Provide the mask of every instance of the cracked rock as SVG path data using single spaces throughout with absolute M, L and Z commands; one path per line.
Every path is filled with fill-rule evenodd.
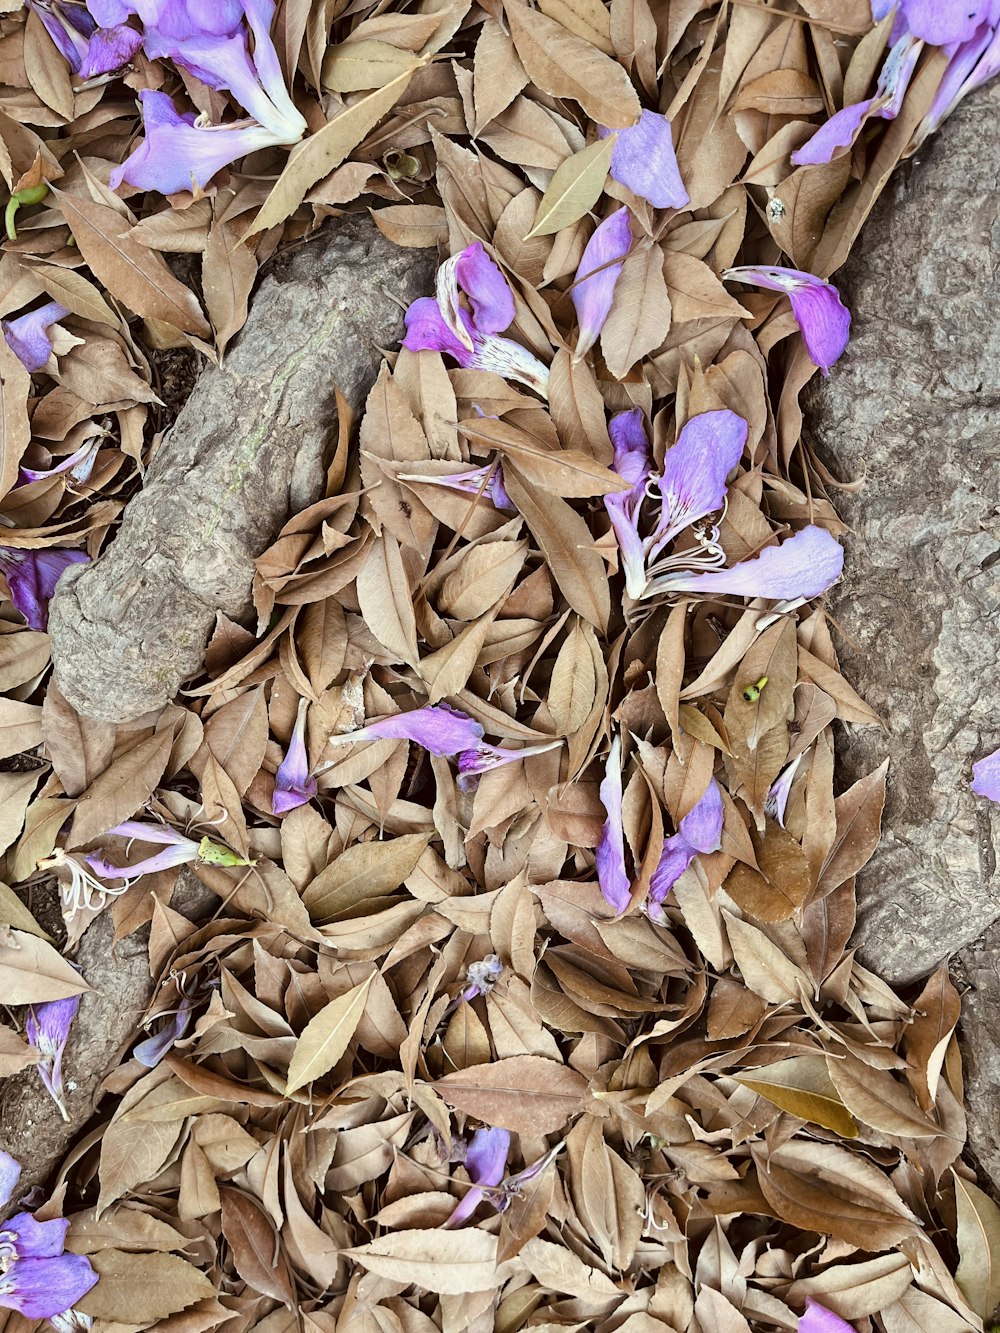
M 289 515 L 306 507 L 322 495 L 327 445 L 336 426 L 335 385 L 357 411 L 362 406 L 381 362 L 380 348 L 395 345 L 404 331 L 401 306 L 432 287 L 434 252 L 397 248 L 380 234 L 367 216 L 351 215 L 280 259 L 256 293 L 246 326 L 221 366 L 206 370 L 151 465 L 143 489 L 128 505 L 115 541 L 92 566 L 76 566 L 62 580 L 49 610 L 53 665 L 58 688 L 81 714 L 120 723 L 162 706 L 200 669 L 217 610 L 236 620 L 249 614 L 254 560 L 271 542 Z

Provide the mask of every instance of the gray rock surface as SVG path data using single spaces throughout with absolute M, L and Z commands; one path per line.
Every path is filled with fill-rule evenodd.
M 221 367 L 209 369 L 202 376 L 150 468 L 144 488 L 128 506 L 115 541 L 94 565 L 77 567 L 65 576 L 51 604 L 49 625 L 56 684 L 82 714 L 114 722 L 130 720 L 169 701 L 184 680 L 198 673 L 218 609 L 236 620 L 248 614 L 254 558 L 268 546 L 288 516 L 315 501 L 322 492 L 326 446 L 336 425 L 335 384 L 356 409 L 362 405 L 382 359 L 378 348 L 394 346 L 403 333 L 402 310 L 393 297 L 406 303 L 431 289 L 434 253 L 397 248 L 384 238 L 367 216 L 350 216 L 279 260 L 254 297 L 248 322 Z
M 963 991 L 961 1039 L 968 1121 L 968 1143 L 980 1166 L 996 1187 L 1000 1190 L 1000 925 L 998 921 L 981 938 L 965 947 L 952 963 L 953 978 Z
M 972 761 L 1000 745 L 1000 289 L 995 278 L 1000 260 L 1000 137 L 996 132 L 1000 85 L 996 83 L 973 96 L 895 177 L 864 228 L 849 264 L 834 277 L 854 315 L 851 345 L 829 377 L 811 392 L 807 429 L 830 468 L 843 480 L 867 479 L 859 491 L 834 497 L 848 524 L 846 573 L 830 606 L 845 635 L 840 641 L 844 673 L 886 721 L 889 732 L 857 729 L 844 745 L 845 777 L 851 780 L 891 757 L 883 842 L 859 881 L 858 942 L 864 963 L 897 984 L 920 976 L 1000 921 L 1000 808 L 969 793 Z

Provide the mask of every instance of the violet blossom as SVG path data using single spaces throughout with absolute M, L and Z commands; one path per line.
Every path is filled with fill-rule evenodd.
M 1000 748 L 998 750 L 978 761 L 973 766 L 973 780 L 971 784 L 971 790 L 975 793 L 1000 804 Z
M 100 27 L 93 33 L 78 72 L 81 78 L 87 81 L 122 70 L 129 64 L 142 44 L 142 33 L 123 23 L 108 27 Z
M 308 701 L 303 698 L 299 703 L 297 715 L 287 752 L 277 771 L 272 799 L 272 812 L 276 815 L 283 815 L 310 800 L 317 792 L 316 778 L 309 776 L 309 762 L 305 744 L 304 733 Z
M 168 1018 L 158 1032 L 138 1043 L 133 1050 L 133 1054 L 137 1060 L 147 1068 L 155 1068 L 172 1047 L 186 1032 L 193 1018 L 194 998 L 183 993 L 178 1007 Z
M 605 495 L 604 501 L 619 547 L 628 595 L 638 601 L 646 585 L 645 552 L 638 528 L 640 513 L 651 469 L 651 450 L 642 410 L 635 408 L 615 414 L 609 423 L 608 429 L 614 452 L 612 467 L 621 478 L 629 483 L 629 491 Z
M 630 882 L 625 860 L 623 817 L 623 793 L 621 759 L 621 739 L 616 735 L 611 744 L 605 766 L 605 775 L 598 792 L 607 814 L 595 854 L 595 859 L 601 893 L 612 908 L 619 913 L 624 912 L 629 904 L 631 895 Z
M 646 596 L 680 593 L 717 594 L 800 602 L 820 595 L 840 577 L 843 565 L 843 550 L 828 531 L 810 524 L 777 546 L 766 547 L 756 556 L 729 567 L 704 571 L 673 570 L 651 581 L 646 590 Z
M 25 0 L 26 7 L 38 17 L 56 48 L 66 61 L 73 73 L 79 72 L 96 26 L 95 20 L 85 7 L 70 0 Z
M 852 316 L 842 302 L 836 288 L 828 282 L 810 273 L 783 267 L 747 265 L 725 270 L 722 275 L 723 280 L 735 280 L 785 294 L 789 297 L 792 311 L 802 333 L 808 354 L 825 376 L 847 346 Z
M 95 853 L 87 854 L 84 859 L 96 875 L 104 879 L 124 879 L 129 884 L 142 875 L 155 873 L 198 860 L 205 864 L 228 866 L 247 866 L 255 863 L 224 846 L 213 842 L 207 836 L 196 842 L 165 825 L 128 820 L 108 830 L 108 836 L 118 836 L 164 846 L 165 850 L 122 868 Z
M 449 354 L 461 367 L 486 370 L 517 381 L 546 397 L 549 371 L 541 361 L 519 343 L 499 336 L 515 319 L 514 297 L 501 271 L 477 241 L 446 260 L 438 270 L 435 298 L 422 297 L 412 302 L 405 314 L 406 332 L 402 345 L 412 351 L 431 350 Z M 464 295 L 469 307 L 461 302 Z
M 458 785 L 461 790 L 468 791 L 475 787 L 481 775 L 504 765 L 519 761 L 529 756 L 539 754 L 561 746 L 563 742 L 561 737 L 548 742 L 529 745 L 517 750 L 480 741 L 473 746 L 461 751 L 458 756 Z
M 724 814 L 720 788 L 712 777 L 705 792 L 688 814 L 681 819 L 676 833 L 665 840 L 659 862 L 650 879 L 649 893 L 643 909 L 651 919 L 661 924 L 665 922 L 662 905 L 673 886 L 698 854 L 715 852 L 720 849 Z
M 748 434 L 748 423 L 728 408 L 700 414 L 690 419 L 682 429 L 676 442 L 666 453 L 663 471 L 657 483 L 661 497 L 661 516 L 648 553 L 651 561 L 685 529 L 723 508 L 727 492 L 727 480 L 741 459 Z
M 802 752 L 795 757 L 779 775 L 769 789 L 764 805 L 764 813 L 775 820 L 784 829 L 784 824 L 786 808 L 794 778 L 805 752 Z
M 986 24 L 975 34 L 955 48 L 929 110 L 913 136 L 918 145 L 929 134 L 934 132 L 968 94 L 994 77 L 1000 70 L 1000 23 L 996 19 L 992 25 Z
M 488 500 L 495 508 L 515 511 L 516 507 L 505 490 L 502 462 L 498 460 L 480 468 L 452 473 L 444 473 L 436 475 L 424 473 L 397 473 L 397 480 L 445 487 Z
M 68 472 L 74 481 L 83 482 L 88 480 L 92 472 L 101 443 L 101 436 L 96 436 L 88 440 L 75 451 L 62 459 L 59 463 L 48 469 L 33 469 L 19 466 L 17 486 L 21 486 Z
M 629 221 L 629 210 L 623 207 L 617 210 L 597 226 L 586 247 L 577 269 L 571 293 L 579 324 L 579 331 L 574 356 L 578 360 L 596 343 L 610 312 L 616 283 L 633 242 Z
M 854 1327 L 832 1311 L 820 1304 L 811 1297 L 807 1297 L 805 1311 L 799 1322 L 798 1333 L 855 1333 Z
M 946 47 L 969 40 L 983 23 L 996 24 L 1000 19 L 997 0 L 899 0 L 899 15 L 896 23 L 905 23 L 911 33 L 932 45 Z M 885 13 L 892 6 L 884 5 Z
M 610 169 L 611 177 L 658 208 L 681 208 L 689 204 L 689 197 L 680 175 L 673 144 L 670 121 L 664 115 L 643 109 L 638 124 L 615 131 L 599 125 L 598 134 L 602 139 L 612 134 L 617 135 L 612 151 Z
M 64 1253 L 65 1237 L 70 1224 L 69 1219 L 61 1218 L 40 1222 L 28 1213 L 22 1211 L 0 1226 L 0 1308 L 14 1310 L 32 1321 L 63 1315 L 96 1284 L 98 1277 L 87 1256 Z
M 34 550 L 24 550 L 0 546 L 0 570 L 6 577 L 12 602 L 33 630 L 46 631 L 48 621 L 48 604 L 64 571 L 72 564 L 89 562 L 90 557 L 84 551 L 61 548 L 49 548 Z
M 504 1129 L 489 1127 L 476 1130 L 467 1144 L 462 1147 L 461 1158 L 473 1186 L 456 1206 L 444 1226 L 450 1229 L 457 1227 L 470 1218 L 486 1196 L 488 1188 L 498 1186 L 503 1179 L 510 1145 L 510 1132 Z
M 483 738 L 484 730 L 480 724 L 460 711 L 442 703 L 422 707 L 377 720 L 353 732 L 331 736 L 328 745 L 342 745 L 364 740 L 403 739 L 415 742 L 438 757 L 453 757 L 476 747 Z
M 503 970 L 503 963 L 497 954 L 491 954 L 482 960 L 469 964 L 466 970 L 467 983 L 460 994 L 460 1000 L 470 1001 L 479 996 L 486 996 L 491 992 Z
M 45 367 L 53 352 L 52 338 L 47 331 L 70 312 L 65 306 L 53 300 L 35 310 L 11 320 L 0 321 L 5 341 L 28 373 L 36 373 Z
M 43 1083 L 56 1105 L 64 1121 L 70 1121 L 65 1102 L 62 1075 L 62 1060 L 70 1029 L 80 1005 L 80 996 L 73 997 L 29 1006 L 25 1026 L 27 1041 L 41 1056 L 37 1067 Z

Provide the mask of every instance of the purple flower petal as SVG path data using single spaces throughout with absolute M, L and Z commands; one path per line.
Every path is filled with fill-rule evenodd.
M 978 795 L 984 796 L 993 801 L 1000 803 L 1000 748 L 998 750 L 978 761 L 973 766 L 974 777 L 971 786 L 971 790 Z
M 469 348 L 457 338 L 443 316 L 436 299 L 423 296 L 413 301 L 405 313 L 404 319 L 407 331 L 401 345 L 411 351 L 433 350 L 449 354 L 464 368 L 468 367 L 474 358 L 474 348 Z
M 1000 28 L 984 27 L 980 33 L 958 47 L 949 63 L 930 108 L 915 136 L 918 141 L 935 131 L 966 95 L 992 78 L 1000 71 Z
M 842 1319 L 832 1311 L 821 1305 L 811 1298 L 807 1298 L 805 1312 L 799 1322 L 798 1333 L 855 1333 L 854 1327 Z
M 764 806 L 765 814 L 773 818 L 783 829 L 787 804 L 795 775 L 804 754 L 799 754 L 784 770 L 770 787 Z
M 663 474 L 659 480 L 662 502 L 661 515 L 652 551 L 654 555 L 689 525 L 723 507 L 727 491 L 726 479 L 741 459 L 748 434 L 747 422 L 728 409 L 703 413 L 689 420 L 681 431 L 677 441 L 666 453 Z
M 78 449 L 62 459 L 60 463 L 48 469 L 34 469 L 19 467 L 17 486 L 25 485 L 35 481 L 46 479 L 64 472 L 70 472 L 75 480 L 83 482 L 89 479 L 101 444 L 101 438 L 97 436 L 87 441 Z
M 659 861 L 650 878 L 649 892 L 645 906 L 648 914 L 659 921 L 663 915 L 653 910 L 663 903 L 675 883 L 687 869 L 696 854 L 695 849 L 688 844 L 679 832 L 665 840 Z
M 966 41 L 973 36 L 980 24 L 989 20 L 992 6 L 991 0 L 900 0 L 900 10 L 913 34 L 932 45 L 943 46 Z
M 521 383 L 547 397 L 549 373 L 548 367 L 526 348 L 512 340 L 491 335 L 481 336 L 474 334 L 474 355 L 468 363 L 470 367 L 489 371 Z
M 465 1159 L 465 1167 L 470 1178 L 475 1185 L 495 1186 L 503 1179 L 510 1145 L 510 1132 L 505 1129 L 489 1127 L 476 1130 L 469 1142 Z
M 108 28 L 98 28 L 91 38 L 85 55 L 79 69 L 80 79 L 87 80 L 122 69 L 130 63 L 142 43 L 142 33 L 124 24 Z
M 59 1256 L 63 1252 L 65 1238 L 69 1225 L 69 1219 L 61 1218 L 38 1222 L 31 1213 L 24 1212 L 14 1215 L 4 1228 L 16 1234 L 15 1244 L 18 1260 L 51 1258 Z
M 464 713 L 445 704 L 426 706 L 378 720 L 354 732 L 331 737 L 330 744 L 343 744 L 363 740 L 404 739 L 416 742 L 431 753 L 440 757 L 452 757 L 475 747 L 485 734 L 482 726 Z
M 724 815 L 721 790 L 713 777 L 705 792 L 689 813 L 680 820 L 679 833 L 695 852 L 710 853 L 720 850 Z
M 81 6 L 61 3 L 61 0 L 25 0 L 26 7 L 34 12 L 42 23 L 51 39 L 74 73 L 78 72 L 87 52 L 88 41 L 96 26 L 94 19 L 88 11 Z
M 156 90 L 146 89 L 138 93 L 142 108 L 145 139 L 122 165 L 114 169 L 110 176 L 111 188 L 117 189 L 123 180 L 136 188 L 170 194 L 192 190 L 195 185 L 202 188 L 224 167 L 250 153 L 279 142 L 273 133 L 261 124 L 195 127 L 193 115 L 178 113 L 169 96 Z
M 646 595 L 683 592 L 714 593 L 782 600 L 808 599 L 819 595 L 840 577 L 843 565 L 843 549 L 826 530 L 809 525 L 778 546 L 767 547 L 757 556 L 728 568 L 699 572 L 679 571 L 666 574 L 650 582 Z
M 618 912 L 622 912 L 628 907 L 630 899 L 630 881 L 626 870 L 622 813 L 623 795 L 621 765 L 621 739 L 616 736 L 611 744 L 605 770 L 605 777 L 600 786 L 599 793 L 607 815 L 595 854 L 600 889 L 607 902 Z
M 618 136 L 612 150 L 610 173 L 613 178 L 658 208 L 681 208 L 689 204 L 689 197 L 680 175 L 673 144 L 670 121 L 663 115 L 644 109 L 637 125 L 615 131 L 601 126 L 597 130 L 602 139 L 613 133 Z
M 878 113 L 883 119 L 892 120 L 897 116 L 924 43 L 909 33 L 904 33 L 894 44 L 882 67 L 877 88 L 877 95 L 880 99 L 888 95 L 889 101 Z
M 621 207 L 598 225 L 586 247 L 577 270 L 571 295 L 580 326 L 575 353 L 576 358 L 582 357 L 596 342 L 611 309 L 615 286 L 624 260 L 632 246 L 632 236 L 629 224 L 629 211 Z
M 107 834 L 140 840 L 159 845 L 194 845 L 191 839 L 165 824 L 149 823 L 137 820 L 127 820 L 107 830 Z
M 191 997 L 184 995 L 177 1010 L 157 1033 L 137 1044 L 132 1053 L 146 1068 L 154 1068 L 172 1047 L 184 1034 L 189 1026 L 193 1016 L 193 1003 Z
M 84 859 L 97 876 L 107 879 L 134 879 L 143 875 L 157 873 L 195 860 L 198 856 L 198 845 L 188 841 L 185 845 L 170 846 L 163 851 L 130 865 L 120 867 L 95 854 L 87 854 Z
M 651 450 L 643 412 L 640 407 L 614 414 L 609 423 L 608 430 L 614 452 L 612 467 L 621 478 L 630 483 L 631 490 L 617 494 L 614 498 L 629 503 L 642 500 L 651 469 Z
M 852 316 L 840 299 L 839 294 L 834 286 L 810 273 L 781 267 L 744 266 L 727 270 L 722 275 L 724 279 L 734 279 L 788 295 L 794 316 L 800 327 L 809 355 L 825 375 L 847 347 Z
M 0 1208 L 5 1207 L 12 1197 L 17 1186 L 22 1170 L 21 1164 L 7 1152 L 0 1150 Z
M 549 742 L 513 749 L 480 741 L 474 746 L 461 752 L 458 757 L 458 765 L 459 773 L 458 784 L 462 790 L 468 790 L 474 786 L 478 776 L 501 766 L 522 760 L 528 756 L 543 753 L 562 745 L 562 739 L 556 739 Z
M 86 1255 L 62 1254 L 58 1257 L 18 1260 L 7 1274 L 6 1282 L 13 1288 L 0 1294 L 0 1306 L 17 1311 L 29 1319 L 37 1320 L 64 1313 L 86 1294 L 99 1280 Z
M 68 309 L 56 301 L 52 301 L 35 310 L 10 321 L 0 321 L 7 344 L 30 374 L 40 371 L 47 363 L 52 353 L 52 344 L 47 332 L 49 327 L 70 313 Z
M 137 13 L 147 29 L 154 29 L 165 37 L 181 40 L 206 36 L 229 36 L 239 28 L 249 7 L 244 0 L 212 0 L 211 4 L 202 0 L 131 0 L 90 0 L 90 7 L 96 16 L 95 3 L 115 6 L 122 12 Z M 101 23 L 110 21 L 102 18 Z
M 472 1187 L 461 1199 L 445 1223 L 446 1229 L 453 1229 L 460 1225 L 471 1217 L 485 1197 L 485 1189 L 478 1187 Z
M 304 737 L 308 700 L 300 699 L 297 716 L 286 755 L 277 771 L 272 799 L 272 810 L 275 815 L 281 815 L 309 801 L 317 792 L 316 779 L 309 776 L 309 764 Z
M 836 113 L 804 144 L 791 153 L 791 162 L 797 166 L 829 163 L 838 154 L 838 150 L 846 150 L 852 146 L 876 103 L 875 97 L 845 107 Z
M 25 1024 L 25 1032 L 29 1043 L 40 1055 L 38 1071 L 43 1083 L 65 1120 L 70 1119 L 65 1104 L 61 1069 L 63 1055 L 71 1027 L 80 1005 L 80 996 L 29 1006 Z
M 78 550 L 53 548 L 29 551 L 0 547 L 0 569 L 6 576 L 12 601 L 32 629 L 43 631 L 47 629 L 48 605 L 61 575 L 70 564 L 89 562 L 89 556 Z
M 465 248 L 453 261 L 458 285 L 466 293 L 473 308 L 473 325 L 480 335 L 498 334 L 507 329 L 515 318 L 515 306 L 512 293 L 500 269 L 486 253 L 481 243 L 477 242 Z
M 129 17 L 137 12 L 135 5 L 121 0 L 87 0 L 87 6 L 98 26 L 111 27 L 124 23 Z

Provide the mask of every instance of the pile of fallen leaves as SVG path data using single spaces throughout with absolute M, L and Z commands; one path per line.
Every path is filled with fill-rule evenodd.
M 855 877 L 878 843 L 884 769 L 836 796 L 836 730 L 879 723 L 841 674 L 823 606 L 783 594 L 628 590 L 612 514 L 623 483 L 608 421 L 645 423 L 651 488 L 687 422 L 725 412 L 745 423 L 745 448 L 700 547 L 732 567 L 814 528 L 839 536 L 830 475 L 803 438 L 798 395 L 817 369 L 784 294 L 723 285 L 732 265 L 784 266 L 826 279 L 843 261 L 895 164 L 914 146 L 948 62 L 926 47 L 894 118 L 874 119 L 825 165 L 790 161 L 828 117 L 875 86 L 894 19 L 874 23 L 866 0 L 610 0 L 284 1 L 271 33 L 307 133 L 298 147 L 268 144 L 187 193 L 108 185 L 139 139 L 136 92 L 163 91 L 216 124 L 227 98 L 172 61 L 134 51 L 123 73 L 80 81 L 40 16 L 73 0 L 4 5 L 0 26 L 0 171 L 17 199 L 0 259 L 0 313 L 11 324 L 42 297 L 63 309 L 34 375 L 1 340 L 0 540 L 12 590 L 27 556 L 75 549 L 96 559 L 157 448 L 195 357 L 218 359 L 242 325 L 260 265 L 344 211 L 370 209 L 386 237 L 449 257 L 481 242 L 509 285 L 515 314 L 505 335 L 547 369 L 547 395 L 472 358 L 390 351 L 360 423 L 344 422 L 326 499 L 293 518 L 256 567 L 256 627 L 220 621 L 204 675 L 160 715 L 117 727 L 80 717 L 51 684 L 42 590 L 35 629 L 9 599 L 0 608 L 1 999 L 10 1006 L 0 1070 L 12 1074 L 46 1053 L 24 1045 L 25 1008 L 80 993 L 71 944 L 101 910 L 121 938 L 147 926 L 156 997 L 42 1215 L 70 1219 L 66 1243 L 100 1274 L 74 1318 L 101 1328 L 416 1333 L 561 1328 L 612 1333 L 794 1331 L 810 1298 L 865 1333 L 982 1330 L 999 1297 L 1000 1214 L 959 1158 L 965 1141 L 957 993 L 942 969 L 918 993 L 900 997 L 852 956 Z M 645 107 L 668 116 L 687 205 L 657 208 L 610 174 L 615 137 Z M 582 353 L 581 260 L 597 225 L 625 206 L 633 228 L 590 348 Z M 70 943 L 28 910 L 44 885 L 59 882 Z M 711 792 L 721 804 L 721 834 L 703 848 L 683 822 Z M 619 904 L 597 868 L 604 846 L 627 881 Z M 675 851 L 685 864 L 658 898 L 650 883 Z M 467 727 L 465 749 L 440 741 L 448 719 Z

